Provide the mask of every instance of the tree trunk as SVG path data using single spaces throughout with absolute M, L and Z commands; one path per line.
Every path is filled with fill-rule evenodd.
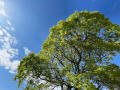
M 63 90 L 63 84 L 61 87 L 61 90 Z
M 80 90 L 77 88 L 75 88 L 75 90 Z
M 72 88 L 73 87 L 69 86 L 68 85 L 67 90 L 71 90 Z

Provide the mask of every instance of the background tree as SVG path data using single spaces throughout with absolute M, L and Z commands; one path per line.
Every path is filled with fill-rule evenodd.
M 22 59 L 20 64 L 18 68 L 18 72 L 15 77 L 15 80 L 18 79 L 18 85 L 20 85 L 22 81 L 25 81 L 29 76 L 33 78 L 27 81 L 28 86 L 30 84 L 34 89 L 34 86 L 40 86 L 40 80 L 44 80 L 46 82 L 41 86 L 50 86 L 48 85 L 61 86 L 62 90 L 66 87 L 69 90 L 73 88 L 76 90 L 102 90 L 102 88 L 106 87 L 112 89 L 116 87 L 120 87 L 120 67 L 110 62 L 113 58 L 111 58 L 120 52 L 120 27 L 116 24 L 112 24 L 109 20 L 109 19 L 104 17 L 104 15 L 99 13 L 100 12 L 93 12 L 84 11 L 80 12 L 76 12 L 68 17 L 65 21 L 63 20 L 59 21 L 56 26 L 54 26 L 50 29 L 50 33 L 48 37 L 44 42 L 41 49 L 39 54 L 35 54 L 33 53 L 26 56 Z M 34 82 L 37 80 L 39 83 Z M 49 85 L 45 84 L 49 82 Z

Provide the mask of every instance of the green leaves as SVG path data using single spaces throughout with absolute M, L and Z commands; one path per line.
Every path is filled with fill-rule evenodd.
M 115 88 L 114 85 L 119 87 L 120 79 L 120 69 L 117 65 L 113 64 L 110 62 L 116 54 L 120 52 L 120 26 L 116 24 L 112 24 L 109 20 L 109 19 L 104 17 L 104 15 L 96 11 L 96 12 L 83 11 L 79 12 L 76 11 L 76 12 L 71 15 L 65 20 L 61 20 L 54 26 L 50 28 L 50 33 L 47 38 L 42 45 L 42 49 L 41 49 L 39 54 L 32 53 L 27 56 L 23 57 L 20 64 L 18 68 L 18 71 L 15 77 L 16 81 L 18 78 L 18 82 L 19 86 L 23 81 L 25 81 L 27 77 L 32 77 L 28 80 L 27 84 L 27 86 L 31 85 L 34 89 L 35 88 L 39 86 L 45 86 L 46 88 L 45 84 L 40 84 L 40 80 L 39 79 L 43 80 L 51 85 L 60 86 L 64 89 L 65 88 L 71 89 L 72 88 L 82 90 L 80 89 L 89 90 L 100 90 L 104 87 L 107 87 L 111 89 Z M 39 84 L 35 82 L 35 80 L 39 80 Z

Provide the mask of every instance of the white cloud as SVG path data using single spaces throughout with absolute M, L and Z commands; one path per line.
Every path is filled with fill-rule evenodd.
M 24 47 L 23 46 L 25 55 L 28 55 L 31 51 L 26 47 Z
M 12 25 L 12 23 L 8 20 L 7 19 L 7 24 L 10 25 Z
M 0 1 L 0 14 L 4 16 L 7 16 L 6 12 L 4 8 L 4 1 L 2 1 L 4 0 Z
M 6 26 L 5 29 L 13 31 L 16 29 L 13 27 Z
M 16 29 L 13 27 L 11 27 L 11 30 L 14 31 Z
M 9 16 L 7 15 L 5 10 L 2 8 L 0 8 L 0 14 L 7 17 Z
M 14 60 L 16 61 L 11 62 L 10 71 L 9 72 L 14 74 L 17 69 L 18 65 L 19 65 L 20 61 Z
M 2 1 L 0 1 L 0 6 L 3 7 L 4 7 L 4 2 Z
M 18 60 L 14 60 L 13 62 L 13 60 L 18 54 L 18 49 L 13 48 L 12 45 L 15 45 L 17 42 L 15 38 L 16 37 L 11 36 L 6 29 L 2 28 L 0 28 L 0 34 L 1 32 L 0 37 L 0 66 L 2 66 L 6 68 L 4 69 L 8 69 L 10 73 L 15 73 L 16 70 L 19 63 L 19 61 Z
M 16 58 L 18 55 L 18 49 L 14 48 L 13 46 L 17 44 L 17 42 L 16 38 L 12 36 L 9 32 L 9 30 L 14 30 L 14 27 L 12 27 L 12 23 L 9 21 L 8 16 L 4 8 L 4 1 L 2 0 L 0 0 L 0 14 L 5 18 L 6 18 L 7 23 L 6 26 L 2 27 L 4 26 L 0 26 L 0 66 L 4 67 L 5 69 L 9 70 L 9 72 L 13 74 L 14 72 L 15 74 L 18 64 L 19 66 L 20 61 L 16 60 Z
M 9 32 L 9 30 L 14 30 L 13 26 L 12 28 L 12 23 L 9 21 L 8 16 L 4 8 L 4 1 L 2 0 L 0 0 L 0 14 L 3 15 L 4 19 L 5 17 L 7 22 L 7 25 L 3 27 L 4 26 L 0 26 L 0 66 L 4 67 L 5 69 L 9 70 L 9 72 L 13 74 L 14 72 L 15 74 L 18 64 L 19 66 L 20 61 L 16 60 L 16 58 L 18 55 L 18 49 L 14 48 L 13 46 L 17 44 L 17 42 L 16 38 L 12 36 Z
M 4 34 L 2 33 L 4 32 L 0 31 L 0 36 Z

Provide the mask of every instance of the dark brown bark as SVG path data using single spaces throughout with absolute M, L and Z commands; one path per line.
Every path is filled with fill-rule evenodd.
M 61 90 L 63 90 L 63 84 L 61 87 Z
M 80 90 L 77 88 L 75 88 L 75 90 Z
M 67 90 L 72 90 L 72 87 L 71 86 L 67 86 Z

